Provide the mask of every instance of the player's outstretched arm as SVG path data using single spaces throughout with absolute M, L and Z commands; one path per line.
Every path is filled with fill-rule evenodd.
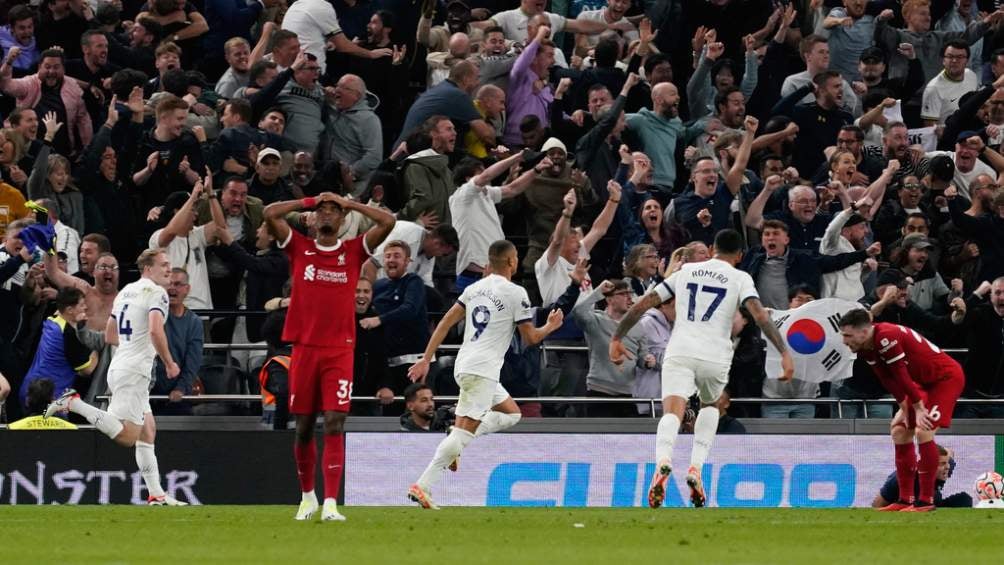
M 451 307 L 440 321 L 431 336 L 423 355 L 422 359 L 410 367 L 408 371 L 408 377 L 414 382 L 423 382 L 429 371 L 430 362 L 438 348 L 442 343 L 450 329 L 462 320 L 465 314 L 465 307 L 458 302 Z
M 549 313 L 546 324 L 538 328 L 533 326 L 532 321 L 527 321 L 517 325 L 521 338 L 525 345 L 530 346 L 538 344 L 551 334 L 562 326 L 564 313 L 561 309 L 554 309 Z
M 756 323 L 763 333 L 781 354 L 782 375 L 778 379 L 782 381 L 787 381 L 791 379 L 794 371 L 793 360 L 781 335 L 771 319 L 768 311 L 764 308 L 759 300 L 755 298 L 750 298 L 746 300 L 745 305 L 750 312 Z
M 610 360 L 615 364 L 620 365 L 626 357 L 630 359 L 632 354 L 625 348 L 621 340 L 636 324 L 646 311 L 661 304 L 663 300 L 657 292 L 653 290 L 644 295 L 644 297 L 633 305 L 631 307 L 621 320 L 611 340 L 609 351 Z

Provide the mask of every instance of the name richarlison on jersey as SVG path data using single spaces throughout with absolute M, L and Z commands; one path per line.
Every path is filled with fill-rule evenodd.
M 505 306 L 503 301 L 486 288 L 475 293 L 472 298 L 483 296 L 495 305 L 496 309 L 500 312 L 504 310 Z

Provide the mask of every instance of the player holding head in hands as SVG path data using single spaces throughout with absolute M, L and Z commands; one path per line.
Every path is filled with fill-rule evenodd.
M 885 323 L 874 323 L 866 310 L 851 310 L 838 321 L 845 345 L 870 365 L 881 384 L 894 396 L 900 407 L 891 422 L 891 434 L 895 447 L 895 461 L 900 500 L 879 509 L 885 511 L 925 512 L 934 510 L 934 495 L 940 453 L 934 441 L 937 428 L 949 428 L 956 402 L 965 386 L 964 372 L 957 362 L 915 331 L 900 325 Z M 919 476 L 919 496 L 913 500 L 915 476 Z M 915 436 L 919 446 L 914 446 Z
M 353 380 L 353 358 L 356 333 L 355 292 L 362 265 L 386 238 L 395 225 L 395 219 L 389 212 L 362 204 L 330 192 L 324 192 L 316 197 L 273 203 L 265 208 L 264 215 L 269 231 L 289 257 L 292 287 L 282 340 L 294 344 L 289 375 L 289 409 L 296 418 L 294 454 L 303 499 L 294 518 L 308 521 L 319 507 L 314 490 L 315 468 L 317 456 L 314 430 L 318 413 L 324 412 L 324 449 L 322 463 L 325 490 L 322 520 L 345 520 L 337 510 L 336 500 L 340 489 L 345 455 L 343 425 L 349 411 Z M 360 237 L 343 241 L 336 236 L 347 213 L 353 209 L 372 220 L 376 225 Z M 311 239 L 290 228 L 284 217 L 291 212 L 313 208 L 317 238 Z
M 107 381 L 112 396 L 106 412 L 84 402 L 73 389 L 68 389 L 47 407 L 44 417 L 50 417 L 59 412 L 69 411 L 80 415 L 97 429 L 124 447 L 135 447 L 136 461 L 149 493 L 148 504 L 182 506 L 187 504 L 167 495 L 162 488 L 154 445 L 156 427 L 149 402 L 149 392 L 154 356 L 160 356 L 169 379 L 177 378 L 181 370 L 171 355 L 165 331 L 165 317 L 168 310 L 168 295 L 166 289 L 170 282 L 171 264 L 163 249 L 147 249 L 141 253 L 136 262 L 142 278 L 125 286 L 115 298 L 105 331 L 105 343 L 117 346 L 109 366 Z
M 468 286 L 437 326 L 420 361 L 409 369 L 409 377 L 414 381 L 423 381 L 428 373 L 430 361 L 450 329 L 461 320 L 465 320 L 464 339 L 456 358 L 454 369 L 455 378 L 460 388 L 460 395 L 456 410 L 456 422 L 449 435 L 439 444 L 432 460 L 417 482 L 410 487 L 408 497 L 425 508 L 438 509 L 430 495 L 431 488 L 448 466 L 453 470 L 461 452 L 475 437 L 509 428 L 517 423 L 521 416 L 519 408 L 499 382 L 501 368 L 516 327 L 526 347 L 534 345 L 562 326 L 563 316 L 561 310 L 551 310 L 545 325 L 539 328 L 533 326 L 529 300 L 526 290 L 510 281 L 519 266 L 516 247 L 510 241 L 500 240 L 491 244 L 488 253 L 489 264 L 483 279 Z
M 745 306 L 765 335 L 782 355 L 783 380 L 791 379 L 793 372 L 793 363 L 784 341 L 760 301 L 752 279 L 748 274 L 735 268 L 742 258 L 742 241 L 738 231 L 727 229 L 718 232 L 714 240 L 713 257 L 705 262 L 685 264 L 631 307 L 620 323 L 609 345 L 611 361 L 619 365 L 630 355 L 621 340 L 646 311 L 675 297 L 676 321 L 665 352 L 662 370 L 662 391 L 664 414 L 658 424 L 656 442 L 656 469 L 649 491 L 649 505 L 656 509 L 664 502 L 666 484 L 671 471 L 672 449 L 684 415 L 688 398 L 698 392 L 702 405 L 694 426 L 694 443 L 686 481 L 690 489 L 690 498 L 695 507 L 704 507 L 706 500 L 700 473 L 715 437 L 720 413 L 715 404 L 726 386 L 733 353 L 732 334 L 733 320 L 740 307 Z

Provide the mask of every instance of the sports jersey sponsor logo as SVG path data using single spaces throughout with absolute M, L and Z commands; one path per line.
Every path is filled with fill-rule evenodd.
M 314 251 L 306 250 L 304 251 L 304 255 L 311 256 L 318 254 Z
M 334 271 L 316 267 L 312 264 L 305 266 L 304 273 L 304 280 L 309 281 L 314 281 L 334 283 L 348 283 L 348 274 L 343 271 Z
M 348 274 L 344 271 L 333 271 L 319 268 L 316 272 L 316 280 L 321 282 L 338 283 L 348 283 Z
M 880 342 L 883 347 L 879 350 L 879 353 L 883 354 L 892 348 L 899 344 L 897 340 L 890 340 L 884 339 Z

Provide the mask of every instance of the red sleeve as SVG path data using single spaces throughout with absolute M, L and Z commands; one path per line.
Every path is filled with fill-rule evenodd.
M 288 241 L 283 247 L 279 241 L 280 246 L 287 255 L 287 256 L 292 257 L 296 256 L 297 252 L 302 249 L 303 241 L 307 239 L 307 238 L 294 229 L 290 227 L 290 233 Z
M 884 333 L 876 336 L 878 351 L 878 359 L 876 368 L 884 362 L 883 373 L 889 376 L 887 382 L 892 383 L 900 390 L 900 394 L 890 390 L 898 400 L 908 396 L 912 404 L 923 400 L 923 392 L 910 376 L 907 368 L 905 352 L 896 337 Z
M 361 235 L 345 242 L 346 247 L 350 250 L 357 259 L 357 264 L 361 267 L 370 257 L 370 255 L 366 248 L 365 241 L 365 233 Z

